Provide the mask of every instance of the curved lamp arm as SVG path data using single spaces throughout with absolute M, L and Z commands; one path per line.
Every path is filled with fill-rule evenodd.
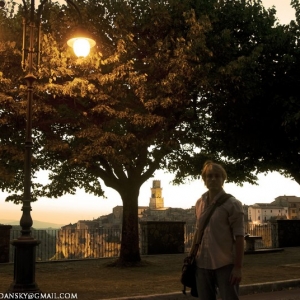
M 29 27 L 31 31 L 35 26 L 38 27 L 37 42 L 37 68 L 39 67 L 40 61 L 41 45 L 40 47 L 41 33 L 41 18 L 43 10 L 44 5 L 49 0 L 41 0 L 37 10 L 37 17 L 35 23 L 35 0 L 31 0 L 30 5 L 30 12 L 27 3 L 26 5 L 26 0 L 22 0 L 23 4 L 24 13 L 23 22 L 23 36 L 22 59 L 22 65 L 23 71 L 25 68 L 25 57 L 26 41 L 27 19 L 29 15 Z M 76 35 L 67 41 L 68 45 L 73 48 L 75 54 L 79 57 L 86 57 L 89 53 L 91 48 L 95 46 L 96 42 L 92 38 L 87 36 L 88 35 L 81 30 L 76 32 Z M 67 4 L 75 9 L 78 15 L 79 24 L 82 24 L 82 18 L 81 13 L 77 5 L 71 0 L 65 0 Z M 33 47 L 29 47 L 29 53 L 34 52 Z M 29 64 L 30 73 L 32 70 L 33 66 Z M 30 36 L 34 36 L 31 33 Z
M 72 5 L 77 12 L 79 17 L 79 23 L 82 24 L 82 18 L 81 13 L 77 5 L 71 0 L 65 0 L 67 3 L 67 5 L 68 3 L 71 7 Z
M 82 18 L 81 13 L 77 5 L 71 0 L 65 0 L 70 6 L 74 7 L 78 14 L 80 27 L 78 27 L 76 33 L 75 31 L 74 37 L 70 38 L 67 42 L 68 45 L 72 48 L 74 52 L 77 57 L 86 57 L 89 53 L 91 48 L 95 46 L 97 44 L 96 43 L 82 27 Z

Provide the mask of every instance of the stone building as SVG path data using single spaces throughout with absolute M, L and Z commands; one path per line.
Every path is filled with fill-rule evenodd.
M 248 216 L 249 222 L 256 224 L 261 224 L 276 220 L 300 220 L 300 197 L 292 196 L 280 196 L 276 197 L 274 201 L 270 203 L 256 203 L 249 206 L 248 211 Z
M 153 180 L 150 197 L 149 206 L 138 206 L 138 217 L 141 222 L 148 221 L 181 221 L 194 225 L 195 223 L 195 207 L 193 206 L 189 209 L 176 208 L 166 207 L 164 205 L 164 199 L 162 195 L 162 189 L 160 180 Z M 105 228 L 121 228 L 122 223 L 123 207 L 121 206 L 117 206 L 113 208 L 112 214 L 107 215 L 99 217 L 99 224 Z
M 123 210 L 123 206 L 115 206 L 111 214 L 105 215 L 91 221 L 81 220 L 74 224 L 65 225 L 61 228 L 56 246 L 56 257 L 67 258 L 90 257 L 115 256 L 120 246 Z M 191 240 L 195 224 L 195 206 L 188 209 L 165 207 L 161 184 L 161 180 L 153 180 L 150 197 L 149 206 L 138 206 L 138 215 L 140 224 L 153 223 L 175 222 L 182 222 L 186 224 L 185 230 L 192 235 L 186 238 L 186 242 Z M 279 196 L 271 203 L 256 203 L 249 206 L 243 204 L 243 208 L 245 215 L 245 224 L 252 224 L 256 227 L 262 227 L 263 224 L 280 219 L 300 219 L 300 197 L 292 196 Z
M 160 209 L 164 209 L 165 211 L 164 203 L 164 199 L 162 196 L 161 180 L 153 180 L 153 184 L 151 190 L 151 196 L 149 206 L 149 208 L 155 210 Z
M 274 202 L 272 203 L 276 203 L 278 205 L 283 205 L 288 207 L 288 219 L 292 219 L 290 220 L 296 219 L 300 220 L 300 197 L 292 196 L 278 196 L 280 197 L 276 197 Z
M 248 208 L 248 220 L 250 223 L 257 224 L 262 224 L 273 221 L 279 219 L 287 219 L 288 217 L 288 207 L 286 206 L 277 205 L 273 203 L 255 203 L 257 204 L 250 205 Z

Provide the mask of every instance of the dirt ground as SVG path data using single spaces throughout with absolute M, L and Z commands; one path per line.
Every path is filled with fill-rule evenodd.
M 139 267 L 121 268 L 110 267 L 109 265 L 114 259 L 102 259 L 58 262 L 36 263 L 36 282 L 43 293 L 77 293 L 78 300 L 92 300 L 164 293 L 180 292 L 182 288 L 180 281 L 179 282 L 182 264 L 185 254 L 174 254 L 172 255 L 164 255 L 142 256 L 143 263 Z M 242 285 L 244 284 L 259 283 L 295 279 L 300 279 L 300 247 L 294 248 L 285 248 L 282 252 L 245 255 Z M 0 293 L 6 292 L 13 281 L 13 264 L 0 264 Z

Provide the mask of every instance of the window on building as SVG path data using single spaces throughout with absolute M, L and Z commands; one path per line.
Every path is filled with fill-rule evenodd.
M 260 216 L 258 216 L 258 220 L 260 220 Z

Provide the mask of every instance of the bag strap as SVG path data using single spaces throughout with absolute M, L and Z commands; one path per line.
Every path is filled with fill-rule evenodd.
M 229 198 L 234 197 L 230 194 L 224 193 L 226 194 L 224 194 L 215 202 L 204 223 L 203 228 L 203 232 L 204 230 L 208 224 L 211 217 L 217 207 L 219 207 L 226 202 Z
M 226 202 L 229 198 L 234 197 L 230 194 L 225 193 L 215 202 L 204 223 L 203 228 L 203 233 L 207 226 L 212 215 L 217 207 L 219 207 Z M 197 254 L 200 243 L 198 244 L 196 244 L 193 250 L 192 256 L 194 259 Z M 202 235 L 201 238 L 202 240 Z M 200 241 L 201 243 L 201 240 Z

